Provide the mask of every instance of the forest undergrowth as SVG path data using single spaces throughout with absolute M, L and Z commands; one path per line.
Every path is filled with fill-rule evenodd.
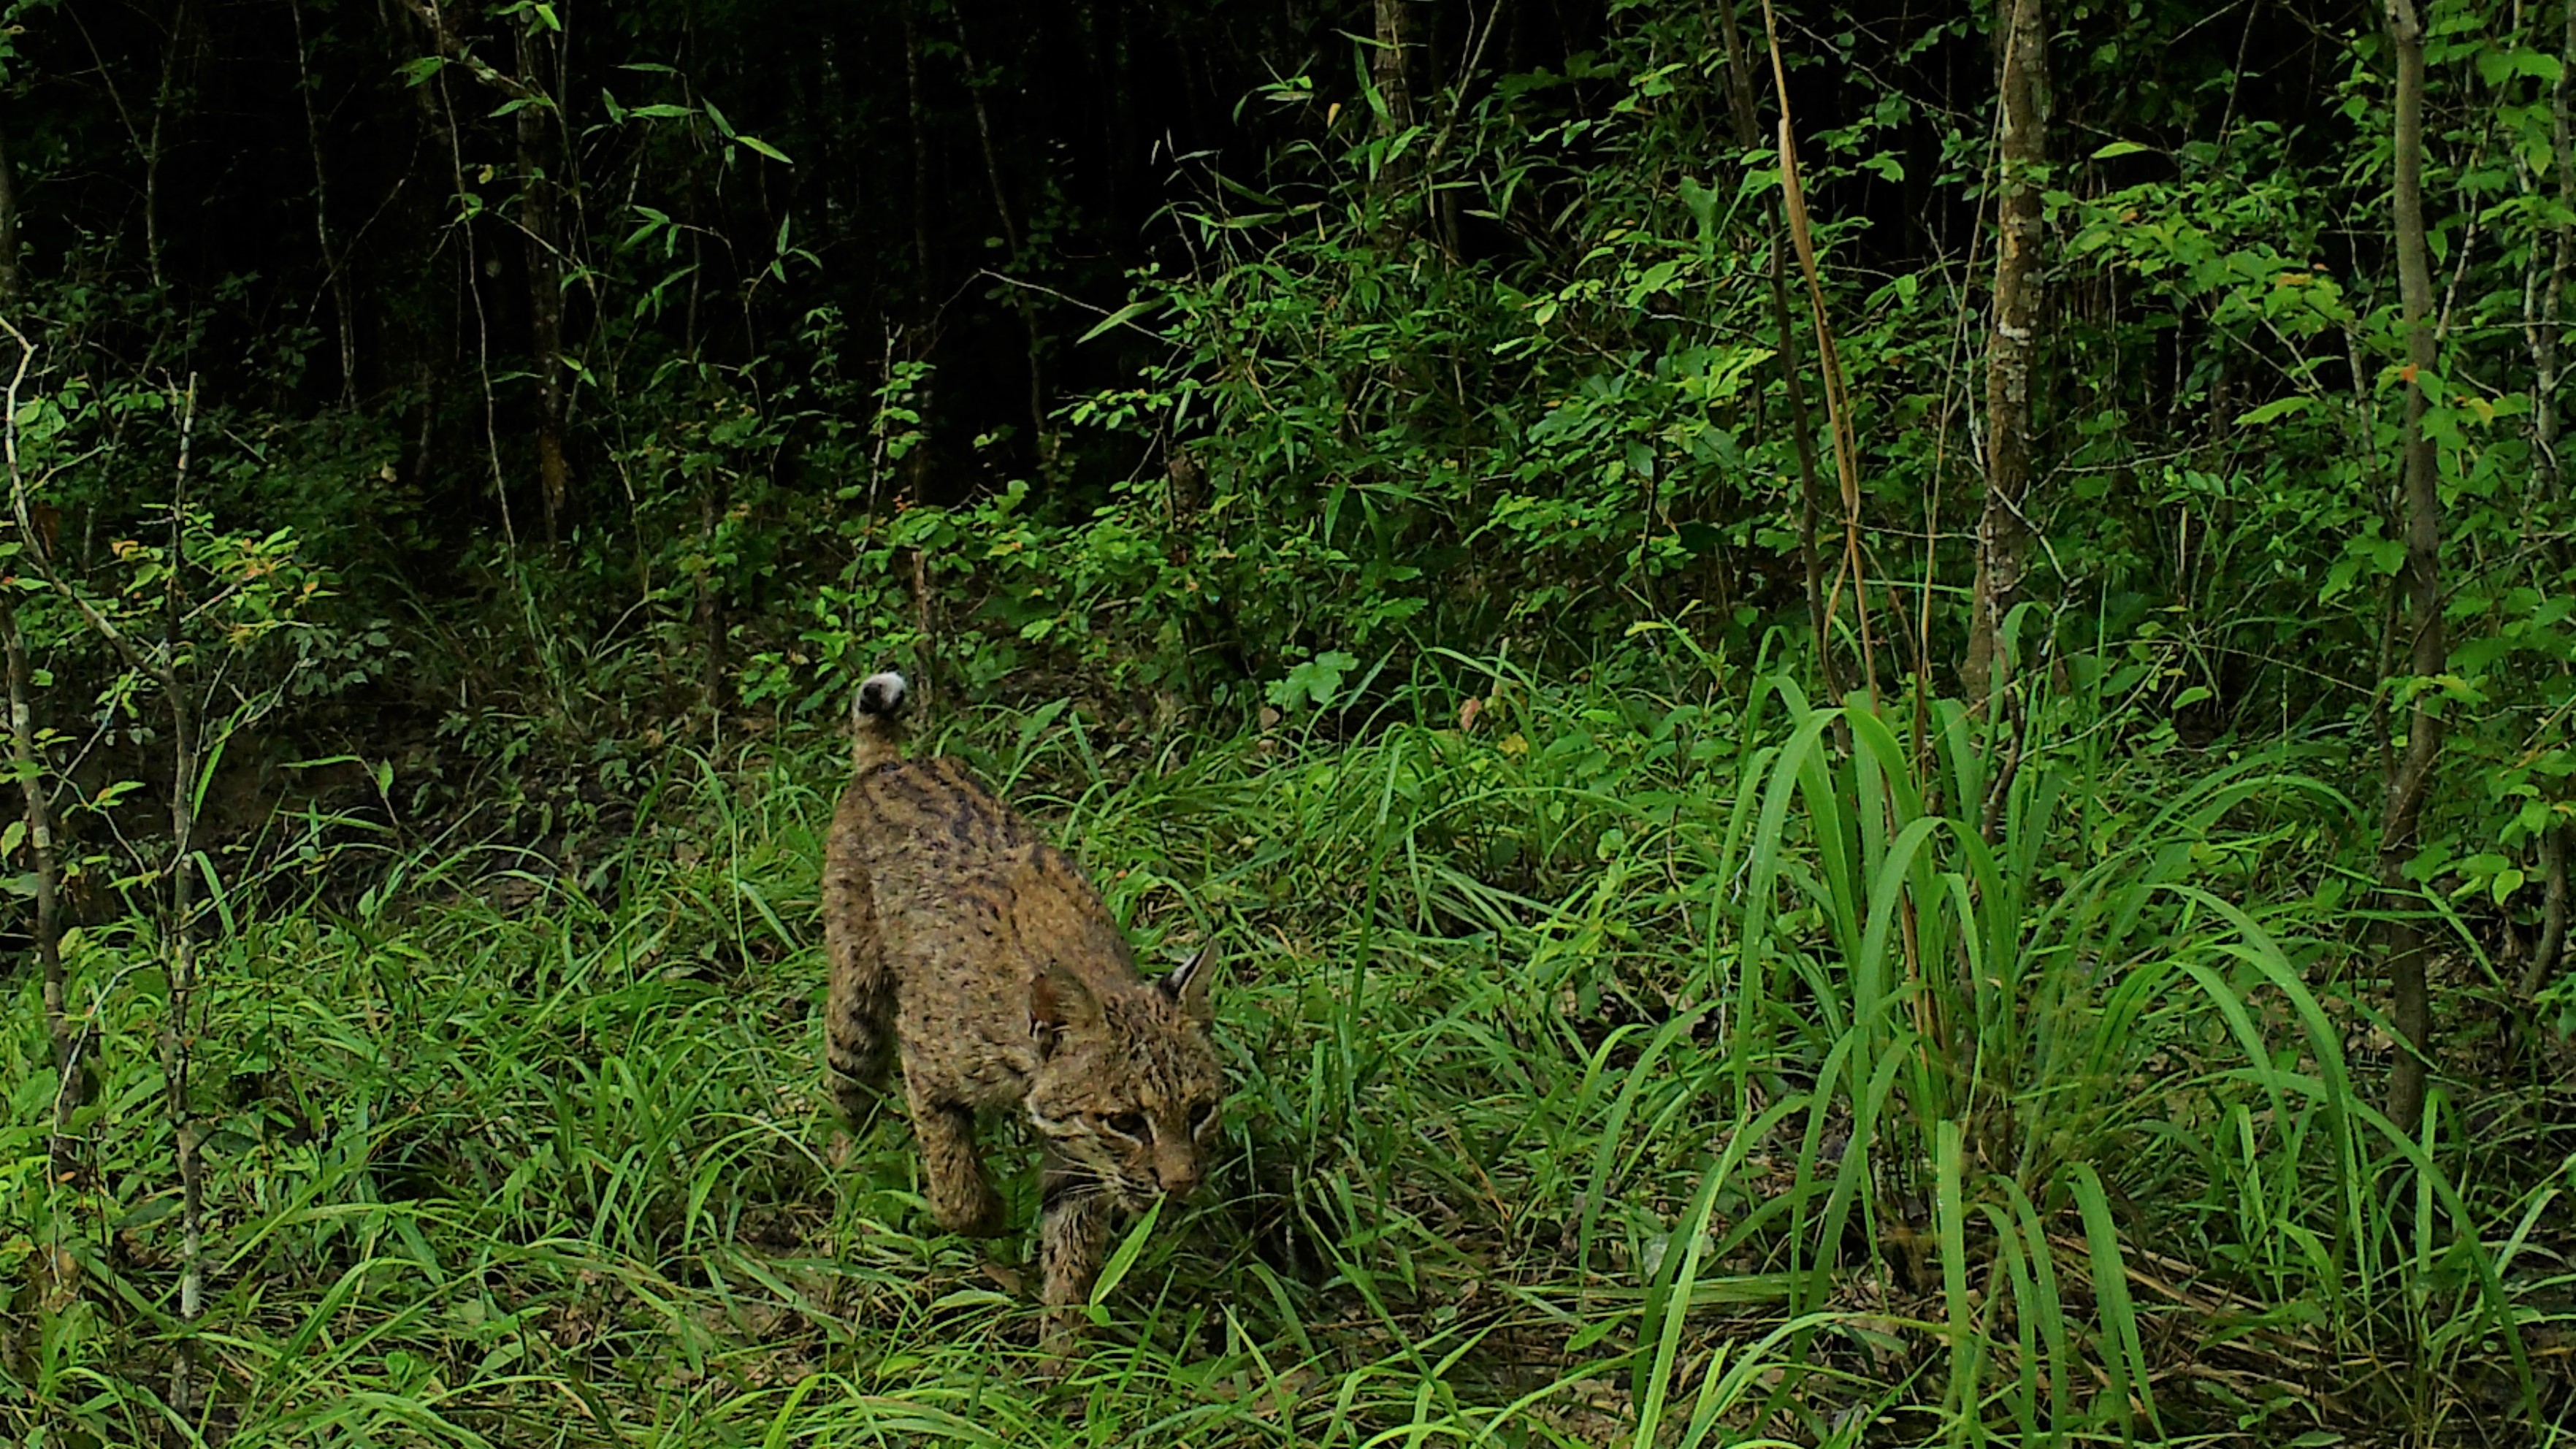
M 981 1245 L 931 1228 L 896 1103 L 845 1138 L 816 1064 L 822 972 L 816 877 L 842 746 L 818 731 L 707 754 L 669 747 L 621 839 L 578 872 L 525 850 L 339 833 L 301 892 L 234 892 L 205 930 L 196 1080 L 222 1107 L 208 1119 L 204 1306 L 186 1337 L 205 1391 L 193 1416 L 168 1409 L 181 1226 L 160 1074 L 161 949 L 145 919 L 82 927 L 64 943 L 92 1102 L 67 1170 L 48 1173 L 49 1049 L 32 979 L 13 982 L 0 1165 L 19 1226 L 0 1248 L 21 1288 L 0 1369 L 0 1422 L 27 1444 L 730 1445 L 1604 1445 L 2039 1443 L 2569 1444 L 2576 1315 L 2567 1042 L 2513 1029 L 2474 928 L 2451 918 L 2440 988 L 2453 1052 L 2516 1054 L 2525 1088 L 2441 1084 L 2416 1138 L 2372 1110 L 2390 1039 L 2356 974 L 2373 828 L 2323 777 L 2324 744 L 2199 753 L 2121 703 L 2131 675 L 2083 658 L 1996 723 L 1939 699 L 1824 704 L 1684 654 L 1664 688 L 1526 679 L 1501 663 L 1443 656 L 1353 713 L 1303 712 L 1224 738 L 1157 734 L 1071 701 L 947 712 L 924 741 L 967 757 L 1083 857 L 1150 964 L 1219 941 L 1219 1039 L 1234 1085 L 1211 1189 L 1122 1240 L 1095 1296 L 1093 1343 L 1059 1380 L 1040 1374 L 1021 1236 Z M 1021 1225 L 1035 1210 L 1025 1142 L 1005 1186 Z

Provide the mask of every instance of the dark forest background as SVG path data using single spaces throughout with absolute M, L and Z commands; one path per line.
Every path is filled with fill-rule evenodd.
M 519 1203 L 502 1126 L 670 1013 L 760 999 L 728 1066 L 661 1065 L 764 1121 L 777 1104 L 726 1072 L 802 1050 L 814 839 L 851 686 L 891 662 L 915 675 L 940 738 L 1051 808 L 1146 934 L 1217 932 L 1290 964 L 1242 970 L 1239 1201 L 1271 1204 L 1212 1268 L 1155 1248 L 1136 1273 L 1277 1273 L 1260 1382 L 1296 1443 L 1434 1419 L 1348 1387 L 1391 1371 L 1488 1443 L 1707 1441 L 2253 1433 L 2260 1442 L 2534 1442 L 2569 1406 L 2567 851 L 2576 823 L 2576 510 L 2560 460 L 2576 197 L 2576 8 L 2525 0 L 2051 0 L 1770 8 L 1740 0 L 6 0 L 0 7 L 0 288 L 10 501 L 0 533 L 17 785 L 6 926 L 30 1020 L 7 1078 L 26 1112 L 3 1368 L 75 1442 L 347 1431 L 207 1333 L 309 1343 L 355 1250 L 276 1203 L 428 1201 L 470 1179 L 486 1246 L 645 1211 L 628 1236 L 512 1290 L 557 1305 L 564 1382 L 695 1344 L 794 1341 L 815 1373 L 885 1352 L 838 1278 L 710 1330 L 705 1234 L 779 1253 L 901 1212 L 784 1225 L 833 1180 L 788 1160 L 621 1188 L 670 1209 Z M 529 994 L 477 1030 L 535 1021 L 462 1106 L 313 1042 L 427 1031 L 383 982 L 389 950 Z M 422 1408 L 381 1442 L 512 1442 L 532 1410 L 478 1340 L 393 1330 L 344 1381 Z M 704 1385 L 593 1405 L 586 1434 L 756 1434 L 793 1369 L 723 1351 Z M 821 1434 L 973 1435 L 888 1400 L 983 1371 L 932 1351 L 906 1389 L 852 1387 Z M 1377 1252 L 1462 1253 L 1451 1286 L 1519 1277 L 1522 1309 L 1459 1309 Z M 1702 1251 L 1753 1288 L 1754 1319 L 1693 1320 Z M 1509 1030 L 1372 1058 L 1375 1033 L 1469 1031 L 1439 1000 L 1477 1001 Z M 548 952 L 627 975 L 562 1022 Z M 1449 1122 L 1505 1185 L 1467 1179 L 1415 1121 Z M 1758 1331 L 1783 1372 L 1729 1378 L 1723 1334 Z M 275 1027 L 282 991 L 365 1015 Z M 901 1129 L 859 1156 L 899 1196 Z M 677 1133 L 601 1113 L 591 1144 Z M 683 918 L 694 966 L 644 969 Z M 259 1269 L 308 1308 L 249 1307 Z M 1504 1199 L 1563 1206 L 1543 1235 Z

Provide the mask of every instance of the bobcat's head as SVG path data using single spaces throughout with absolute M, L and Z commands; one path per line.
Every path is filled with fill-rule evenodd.
M 1103 988 L 1066 965 L 1051 961 L 1030 986 L 1030 1021 L 1041 1059 L 1025 1107 L 1062 1167 L 1087 1176 L 1123 1208 L 1140 1212 L 1159 1197 L 1184 1197 L 1203 1180 L 1225 1086 L 1210 1034 L 1211 949 L 1205 947 L 1180 968 L 1153 982 L 1122 980 Z

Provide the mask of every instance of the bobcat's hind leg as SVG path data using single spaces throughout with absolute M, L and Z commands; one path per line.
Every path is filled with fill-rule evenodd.
M 853 832 L 837 828 L 822 884 L 829 970 L 825 1056 L 834 1096 L 847 1123 L 854 1128 L 866 1120 L 872 1103 L 872 1088 L 881 1081 L 894 1035 L 895 992 L 876 915 L 873 884 L 855 849 L 844 845 Z

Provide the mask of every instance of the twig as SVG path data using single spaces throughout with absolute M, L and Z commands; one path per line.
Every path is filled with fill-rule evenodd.
M 1858 522 L 1859 498 L 1856 440 L 1836 344 L 1828 316 L 1796 161 L 1795 138 L 1775 13 L 1769 0 L 1762 0 L 1766 35 L 1780 110 L 1778 141 L 1784 206 L 1791 236 L 1808 289 L 1813 325 L 1818 341 L 1828 420 L 1832 435 L 1844 514 L 1844 556 L 1825 605 L 1829 624 L 1847 577 L 1851 581 L 1870 709 L 1875 712 L 1880 704 Z
M 1768 239 L 1768 281 L 1800 491 L 1799 550 L 1811 627 L 1815 631 L 1820 681 L 1829 700 L 1839 704 L 1843 693 L 1835 662 L 1817 544 L 1817 528 L 1821 514 L 1816 463 L 1786 281 L 1782 238 L 1775 230 Z M 1759 134 L 1752 98 L 1752 82 L 1731 0 L 1718 8 L 1729 68 L 1729 96 L 1739 142 L 1748 152 L 1758 144 Z M 1837 726 L 1837 741 L 1848 747 L 1847 731 Z

